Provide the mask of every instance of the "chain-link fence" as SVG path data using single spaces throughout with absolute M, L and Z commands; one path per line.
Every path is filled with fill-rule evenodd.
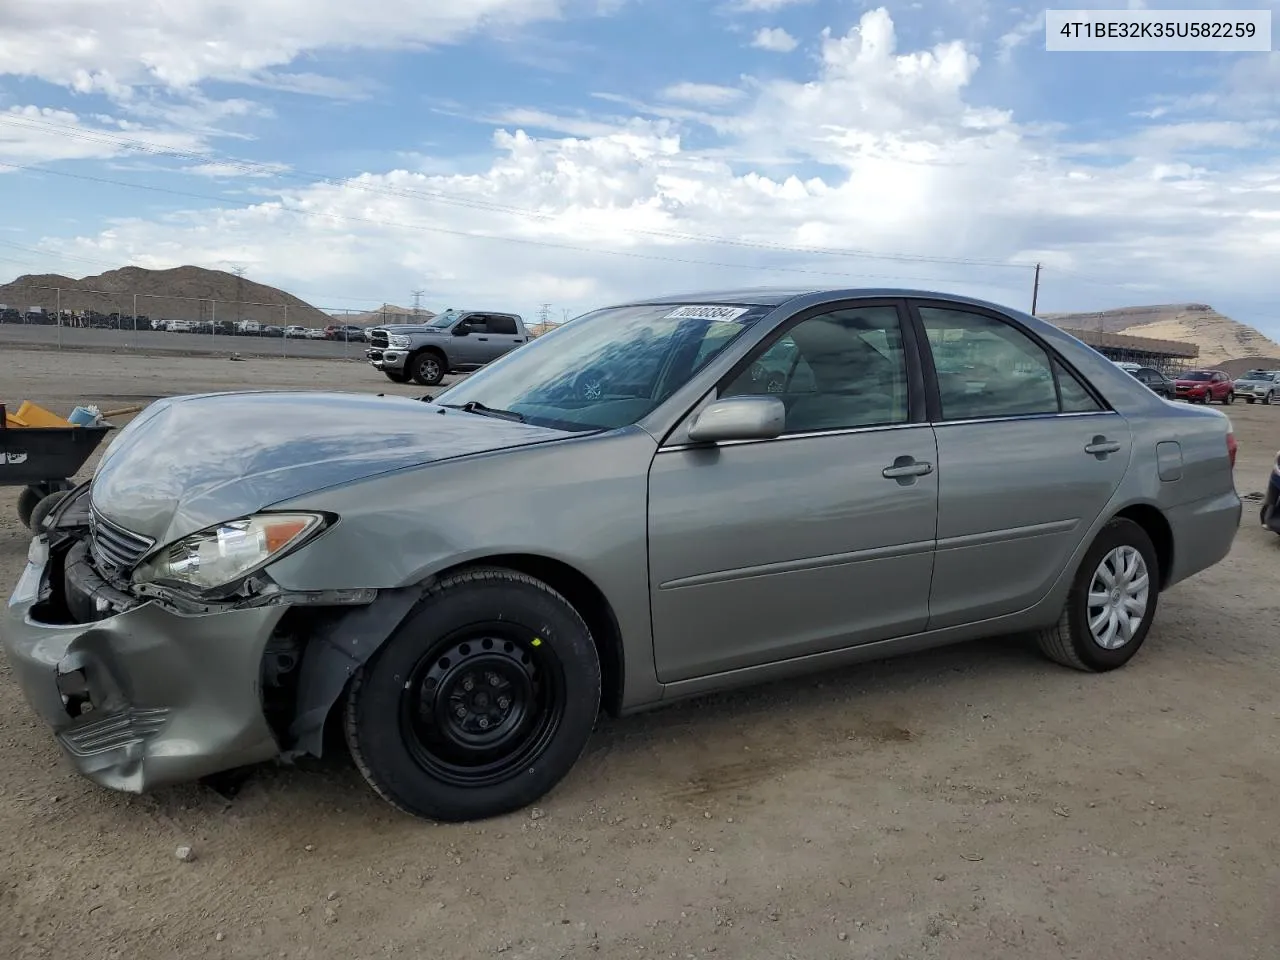
M 156 294 L 25 284 L 20 287 L 21 303 L 0 304 L 0 336 L 13 340 L 27 340 L 59 349 L 72 346 L 114 345 L 126 349 L 216 349 L 265 355 L 363 358 L 368 329 L 380 323 L 413 323 L 416 316 L 384 310 L 370 318 L 370 312 L 347 309 L 324 310 L 299 302 L 232 300 L 213 297 Z

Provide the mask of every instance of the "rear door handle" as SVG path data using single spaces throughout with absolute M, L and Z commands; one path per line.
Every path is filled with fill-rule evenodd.
M 886 467 L 882 470 L 882 476 L 888 479 L 893 479 L 901 481 L 912 482 L 914 478 L 930 474 L 933 470 L 933 464 L 926 462 L 916 461 L 910 456 L 897 457 L 892 466 Z
M 482 336 L 477 338 L 478 341 L 487 342 L 488 338 Z
M 1119 452 L 1122 445 L 1118 442 L 1109 440 L 1103 436 L 1095 436 L 1091 442 L 1083 448 L 1085 453 L 1101 458 L 1113 453 Z

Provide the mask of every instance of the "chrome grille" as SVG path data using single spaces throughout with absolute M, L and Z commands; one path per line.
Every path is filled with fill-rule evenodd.
M 90 550 L 95 564 L 103 575 L 127 572 L 137 565 L 154 545 L 154 541 L 131 532 L 105 519 L 95 510 L 91 510 L 89 519 L 90 535 Z
M 389 344 L 389 339 L 387 331 L 383 329 L 375 329 L 369 332 L 369 342 L 371 347 L 381 349 L 386 349 Z

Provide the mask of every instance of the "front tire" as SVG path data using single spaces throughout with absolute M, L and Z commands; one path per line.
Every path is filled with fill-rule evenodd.
M 1234 392 L 1228 392 L 1223 399 L 1223 405 L 1230 405 L 1234 402 L 1235 396 Z
M 423 386 L 436 386 L 443 380 L 445 373 L 445 361 L 441 355 L 432 351 L 426 351 L 413 357 L 410 361 L 409 367 L 410 375 L 414 382 Z
M 1274 392 L 1268 392 L 1265 396 L 1262 401 L 1264 405 L 1271 405 L 1274 400 Z
M 1153 544 L 1141 525 L 1123 518 L 1110 521 L 1101 531 L 1080 564 L 1058 623 L 1036 634 L 1038 646 L 1048 658 L 1064 666 L 1091 672 L 1102 672 L 1122 667 L 1135 655 L 1144 642 L 1156 613 L 1160 572 Z
M 431 587 L 424 600 L 354 677 L 346 700 L 344 726 L 349 750 L 366 781 L 386 800 L 413 816 L 453 822 L 488 818 L 515 811 L 541 798 L 561 781 L 584 750 L 600 708 L 601 666 L 589 629 L 571 605 L 549 586 L 527 575 L 499 568 L 482 568 L 451 575 Z
M 401 371 L 383 370 L 384 375 L 390 380 L 395 383 L 402 384 L 409 382 L 410 378 L 408 374 Z
M 1252 405 L 1256 400 L 1252 397 L 1246 397 L 1246 403 Z M 1263 403 L 1269 403 L 1269 399 L 1265 399 Z

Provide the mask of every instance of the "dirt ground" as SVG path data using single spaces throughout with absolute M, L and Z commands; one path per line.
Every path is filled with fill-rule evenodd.
M 394 812 L 369 792 L 345 757 L 258 772 L 231 801 L 200 785 L 137 798 L 105 791 L 73 775 L 0 662 L 0 957 L 24 958 L 484 957 L 983 958 L 1268 958 L 1280 954 L 1280 655 L 1278 651 L 1280 539 L 1257 526 L 1257 501 L 1251 498 L 1230 559 L 1165 595 L 1148 644 L 1128 668 L 1102 677 L 1064 671 L 1009 640 L 985 642 L 695 702 L 623 721 L 604 721 L 574 773 L 539 809 L 472 826 L 429 825 Z M 402 393 L 358 363 L 111 357 L 23 352 L 0 356 L 0 399 L 31 399 L 64 413 L 81 401 L 108 408 L 160 394 L 267 385 Z M 1238 405 L 1228 409 L 1242 446 L 1236 477 L 1242 496 L 1261 492 L 1280 439 L 1280 408 Z M 0 489 L 0 593 L 7 594 L 23 565 L 28 534 L 15 520 L 16 490 Z M 194 848 L 193 862 L 176 859 L 180 844 Z

